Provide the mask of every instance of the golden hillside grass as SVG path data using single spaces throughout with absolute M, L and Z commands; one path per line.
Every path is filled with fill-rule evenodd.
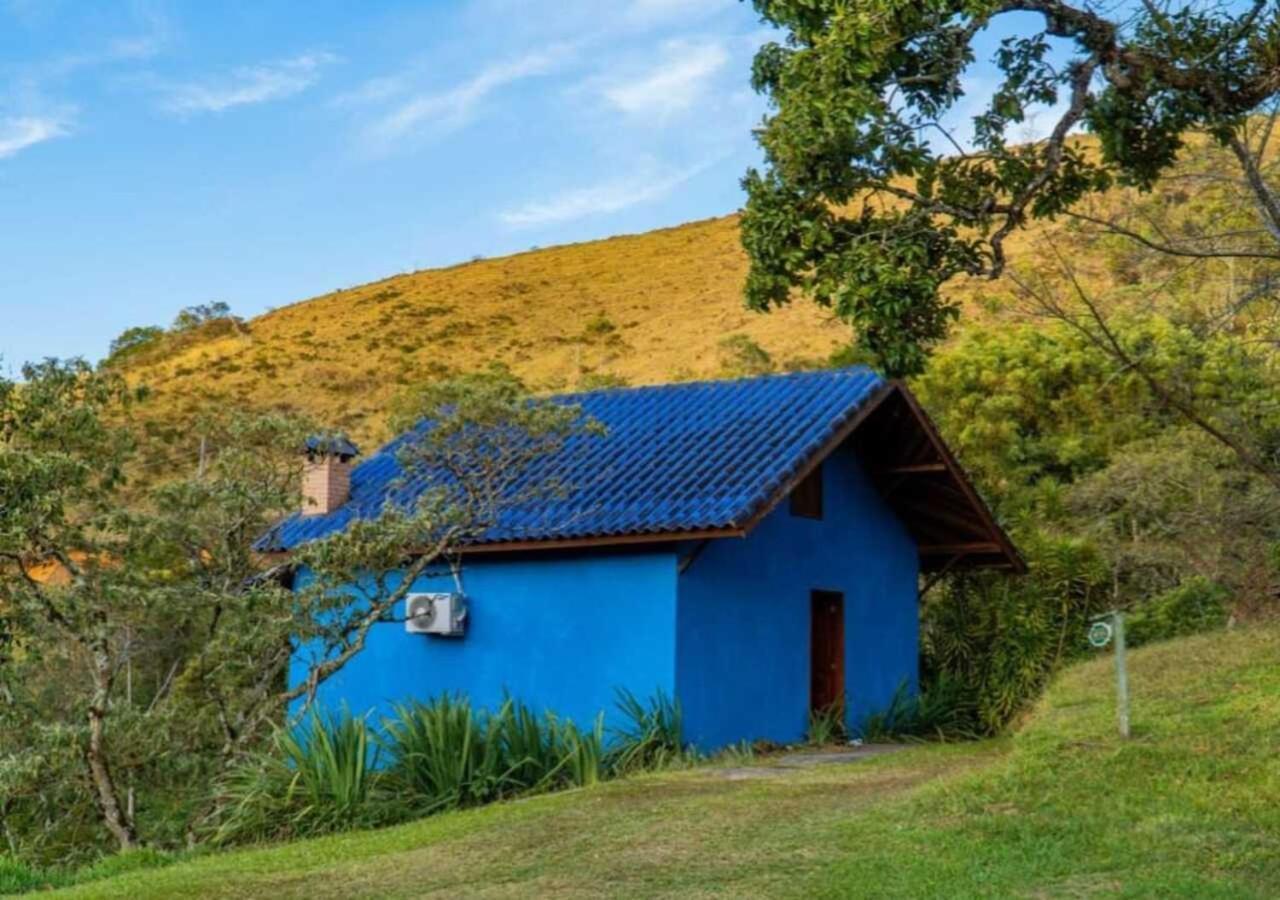
M 725 360 L 720 344 L 727 336 L 745 334 L 784 366 L 802 358 L 823 358 L 848 338 L 848 328 L 807 302 L 768 316 L 747 312 L 741 301 L 747 262 L 738 241 L 736 215 L 642 234 L 547 249 L 398 276 L 287 306 L 249 321 L 247 328 L 170 350 L 161 359 L 132 366 L 131 377 L 153 388 L 153 413 L 191 413 L 208 400 L 229 400 L 256 408 L 292 408 L 304 411 L 365 441 L 384 437 L 382 418 L 390 399 L 405 385 L 448 374 L 481 369 L 496 361 L 507 365 L 537 391 L 570 389 L 603 377 L 639 384 L 721 375 Z
M 805 299 L 768 315 L 746 311 L 741 300 L 748 263 L 739 242 L 736 214 L 641 234 L 556 247 L 402 275 L 295 303 L 253 319 L 240 330 L 217 328 L 167 341 L 129 365 L 130 378 L 153 388 L 148 417 L 179 437 L 200 408 L 212 403 L 306 412 L 324 426 L 343 429 L 367 447 L 386 437 L 385 414 L 392 397 L 406 385 L 503 363 L 536 391 L 559 391 L 604 383 L 640 384 L 723 376 L 732 370 L 723 342 L 739 334 L 763 348 L 780 369 L 822 361 L 851 338 L 849 328 Z M 1085 282 L 1118 300 L 1162 279 L 1169 263 L 1121 239 L 1093 237 L 1067 221 L 1036 224 L 1008 241 L 1009 256 L 1025 271 L 1049 262 L 1051 243 L 1079 269 Z M 1221 185 L 1192 187 L 1174 176 L 1160 200 L 1191 225 L 1220 219 L 1233 202 Z M 1010 281 L 958 280 L 946 289 L 963 306 L 967 323 L 1009 315 Z M 1141 198 L 1119 189 L 1090 203 L 1089 211 L 1102 216 L 1129 209 Z M 1183 166 L 1188 172 L 1217 164 L 1218 154 L 1199 142 Z M 1223 289 L 1214 282 L 1183 286 L 1198 298 Z M 1197 278 L 1213 276 L 1206 267 Z

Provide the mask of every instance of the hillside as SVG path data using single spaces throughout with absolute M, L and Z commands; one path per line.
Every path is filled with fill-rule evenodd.
M 731 335 L 745 335 L 783 365 L 805 358 L 823 359 L 846 339 L 847 329 L 807 303 L 768 317 L 745 311 L 740 296 L 747 263 L 738 242 L 736 217 L 726 217 L 638 235 L 533 251 L 509 257 L 402 275 L 286 306 L 248 322 L 247 328 L 188 343 L 130 367 L 132 377 L 154 389 L 153 407 L 167 414 L 189 412 L 208 399 L 227 398 L 258 408 L 291 407 L 305 411 L 364 440 L 381 436 L 381 417 L 391 396 L 404 384 L 503 362 L 537 390 L 556 390 L 601 381 L 648 383 L 719 374 L 725 364 L 721 342 Z
M 806 300 L 767 315 L 749 312 L 741 305 L 747 262 L 738 238 L 738 217 L 732 215 L 650 232 L 473 261 L 453 267 L 402 274 L 284 306 L 236 327 L 170 336 L 126 364 L 130 378 L 151 388 L 150 418 L 178 444 L 179 456 L 190 455 L 190 419 L 205 405 L 230 402 L 247 408 L 300 410 L 368 445 L 387 436 L 384 421 L 389 402 L 405 385 L 502 363 L 540 392 L 622 383 L 639 384 L 730 375 L 748 368 L 791 368 L 822 363 L 851 337 L 846 326 Z M 1171 261 L 1123 239 L 1099 237 L 1096 230 L 1068 219 L 1037 223 L 1006 243 L 1016 269 L 1033 280 L 1067 258 L 1083 282 L 1113 303 L 1145 303 L 1152 286 L 1181 293 L 1199 304 L 1230 298 L 1240 272 L 1225 263 L 1174 273 Z M 1206 220 L 1226 227 L 1249 213 L 1231 182 L 1197 179 L 1194 173 L 1227 165 L 1220 152 L 1195 140 L 1175 175 L 1149 196 L 1118 188 L 1083 208 L 1098 218 L 1125 217 L 1134 228 L 1161 228 L 1160 234 L 1202 234 Z M 1013 282 L 1007 277 L 999 281 L 959 280 L 946 288 L 964 310 L 962 326 L 1016 314 Z
M 744 309 L 741 295 L 748 263 L 739 243 L 736 214 L 641 234 L 531 251 L 512 256 L 405 274 L 298 302 L 257 317 L 240 329 L 218 328 L 168 341 L 128 365 L 129 377 L 152 388 L 151 417 L 182 432 L 184 422 L 206 404 L 228 401 L 255 409 L 298 409 L 367 443 L 385 438 L 384 418 L 389 402 L 404 385 L 503 363 L 535 390 L 546 392 L 619 383 L 641 384 L 726 376 L 746 365 L 792 368 L 823 363 L 836 348 L 849 344 L 849 328 L 807 300 L 764 316 Z M 971 310 L 979 310 L 978 298 L 1008 289 L 983 282 L 955 286 L 954 291 Z
M 1014 738 L 976 744 L 936 745 L 847 765 L 826 765 L 778 774 L 760 760 L 756 778 L 711 768 L 624 780 L 589 789 L 431 818 L 396 828 L 204 857 L 157 870 L 138 871 L 83 885 L 65 895 L 89 897 L 270 896 L 274 897 L 596 895 L 799 896 L 1274 896 L 1280 883 L 1280 630 L 1218 632 L 1141 649 L 1131 655 L 1135 738 L 1123 743 L 1114 732 L 1110 657 L 1104 656 L 1064 672 Z

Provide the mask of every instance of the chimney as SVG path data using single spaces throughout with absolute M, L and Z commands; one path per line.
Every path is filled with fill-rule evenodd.
M 306 441 L 302 485 L 302 516 L 326 515 L 335 511 L 345 504 L 350 496 L 352 461 L 359 453 L 358 448 L 343 435 L 313 436 Z

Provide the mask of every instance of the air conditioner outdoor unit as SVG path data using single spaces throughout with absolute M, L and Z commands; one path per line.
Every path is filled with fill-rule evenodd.
M 464 635 L 467 612 L 464 595 L 456 593 L 418 593 L 408 595 L 405 599 L 405 629 L 408 633 L 453 636 Z

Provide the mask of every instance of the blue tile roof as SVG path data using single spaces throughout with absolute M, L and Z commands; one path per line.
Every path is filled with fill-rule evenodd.
M 481 543 L 534 542 L 741 528 L 886 382 L 869 368 L 857 368 L 767 376 L 747 379 L 606 390 L 553 398 L 558 402 L 580 405 L 584 413 L 606 426 L 607 434 L 573 436 L 558 452 L 538 460 L 527 476 L 535 484 L 550 476 L 571 487 L 567 494 L 505 509 L 496 524 L 481 538 Z M 405 484 L 396 451 L 409 436 L 402 436 L 353 469 L 350 500 L 342 509 L 325 516 L 292 516 L 259 540 L 260 550 L 287 550 L 342 529 L 355 517 L 375 517 L 389 499 L 414 498 L 426 488 L 426 478 Z

